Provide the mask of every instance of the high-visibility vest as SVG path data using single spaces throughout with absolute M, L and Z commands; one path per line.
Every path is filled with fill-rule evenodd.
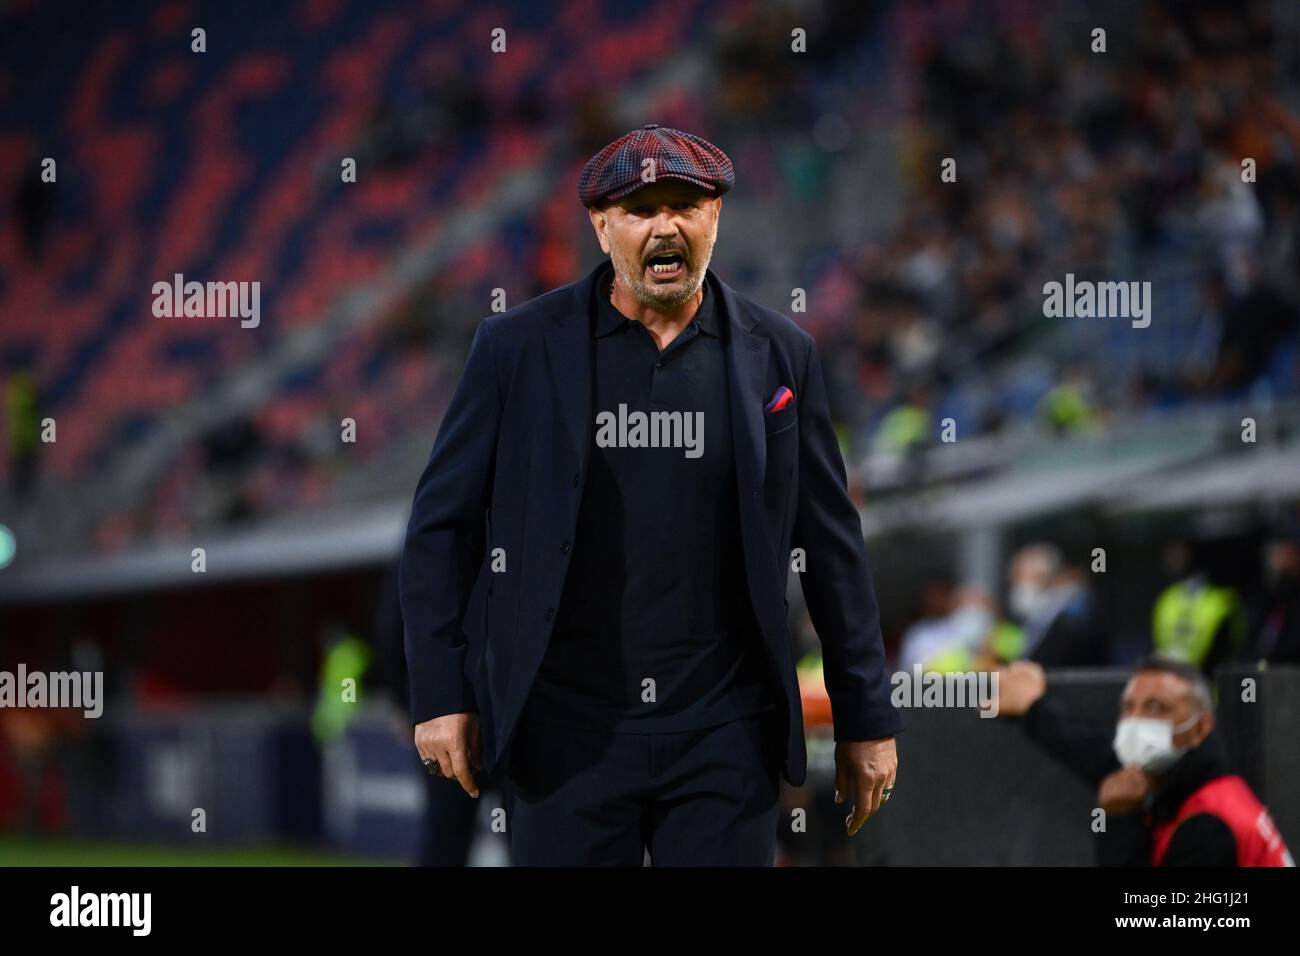
M 1082 430 L 1089 428 L 1094 424 L 1093 413 L 1081 390 L 1075 386 L 1066 384 L 1057 386 L 1050 390 L 1043 400 L 1043 406 L 1046 417 L 1052 426 L 1063 429 Z
M 1153 614 L 1153 643 L 1158 654 L 1200 667 L 1209 655 L 1214 638 L 1225 619 L 1231 619 L 1230 639 L 1237 644 L 1245 637 L 1244 611 L 1235 589 L 1208 585 L 1197 585 L 1188 581 L 1181 581 L 1167 587 L 1157 600 Z
M 1232 833 L 1236 846 L 1238 866 L 1295 866 L 1294 861 L 1268 812 L 1241 776 L 1226 775 L 1208 781 L 1186 799 L 1172 819 L 1152 824 L 1152 865 L 1160 866 L 1177 826 L 1191 816 L 1202 814 L 1213 815 L 1222 821 Z
M 925 409 L 910 405 L 903 405 L 892 410 L 885 416 L 880 425 L 875 440 L 876 448 L 883 451 L 900 453 L 927 438 L 932 427 L 930 415 Z
M 361 692 L 360 686 L 371 661 L 371 650 L 365 642 L 355 637 L 348 637 L 330 646 L 323 655 L 320 686 L 316 705 L 311 718 L 312 731 L 319 744 L 323 745 L 342 735 L 347 725 L 356 714 Z
M 36 392 L 33 378 L 25 372 L 19 372 L 12 375 L 6 384 L 6 408 L 7 424 L 10 448 L 15 452 L 28 452 L 36 446 L 39 433 L 39 423 L 36 407 Z
M 1006 662 L 1017 660 L 1024 656 L 1025 640 L 1023 629 L 1012 623 L 1004 620 L 997 623 L 987 640 L 987 650 L 1000 660 Z M 976 653 L 964 646 L 951 646 L 942 648 L 929 656 L 922 663 L 924 672 L 961 673 L 976 670 Z
M 1026 640 L 1024 630 L 1010 621 L 1000 620 L 989 640 L 990 647 L 993 652 L 1000 660 L 1008 662 L 1019 660 L 1024 657 L 1026 648 Z
M 925 660 L 922 665 L 923 672 L 952 673 L 963 673 L 973 670 L 975 662 L 974 655 L 967 648 L 958 646 L 942 649 Z

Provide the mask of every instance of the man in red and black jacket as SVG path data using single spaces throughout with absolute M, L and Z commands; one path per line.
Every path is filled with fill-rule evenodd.
M 1221 740 L 1214 730 L 1215 720 L 1209 685 L 1199 670 L 1180 662 L 1153 657 L 1140 663 L 1122 693 L 1119 723 L 1113 730 L 1090 730 L 1072 722 L 1048 692 L 1043 668 L 1027 661 L 1014 664 L 1000 675 L 999 714 L 1024 718 L 1024 728 L 1032 739 L 1098 788 L 1098 804 L 1106 812 L 1106 829 L 1099 834 L 1098 861 L 1100 865 L 1159 866 L 1294 866 L 1294 862 L 1266 809 L 1242 777 L 1228 773 Z

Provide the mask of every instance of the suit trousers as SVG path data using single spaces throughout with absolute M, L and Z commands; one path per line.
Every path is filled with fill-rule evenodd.
M 653 866 L 771 866 L 775 856 L 783 733 L 777 713 L 769 712 L 698 730 L 651 734 L 589 731 L 541 723 L 521 723 L 511 744 L 508 768 L 502 777 L 512 864 L 518 866 L 642 866 L 647 850 Z

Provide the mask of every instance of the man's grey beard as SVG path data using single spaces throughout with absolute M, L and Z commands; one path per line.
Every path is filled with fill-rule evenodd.
M 681 305 L 692 298 L 699 291 L 711 260 L 713 247 L 711 243 L 704 251 L 702 261 L 698 268 L 691 272 L 689 282 L 679 290 L 671 293 L 661 292 L 643 281 L 644 269 L 638 274 L 630 274 L 618 261 L 614 260 L 615 271 L 619 279 L 640 303 L 662 309 L 671 309 Z

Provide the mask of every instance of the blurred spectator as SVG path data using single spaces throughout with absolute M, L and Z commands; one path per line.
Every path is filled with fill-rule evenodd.
M 930 408 L 932 399 L 928 386 L 922 382 L 915 382 L 908 387 L 905 400 L 886 414 L 879 425 L 874 442 L 874 449 L 877 454 L 882 478 L 888 476 L 905 485 L 912 485 L 921 481 L 923 476 L 923 452 L 934 442 L 934 423 Z
M 955 601 L 955 585 L 948 579 L 930 579 L 922 585 L 920 593 L 920 617 L 909 626 L 900 640 L 897 665 L 900 670 L 910 671 L 915 664 L 924 662 L 937 650 L 945 646 L 948 641 L 947 622 Z
M 369 643 L 352 634 L 342 625 L 333 622 L 321 632 L 322 651 L 317 697 L 311 720 L 312 732 L 319 746 L 324 747 L 338 740 L 358 713 L 363 694 L 363 688 L 373 655 Z
M 1068 370 L 1064 376 L 1044 397 L 1042 404 L 1042 415 L 1048 427 L 1054 434 L 1063 435 L 1090 430 L 1096 426 L 1097 420 L 1093 405 L 1091 384 L 1085 369 L 1076 365 Z
M 1008 610 L 1023 627 L 1023 645 L 1019 655 L 1049 667 L 1072 666 L 1101 666 L 1108 662 L 1108 649 L 1096 618 L 1093 597 L 1081 570 L 1066 565 L 1059 549 L 1050 543 L 1039 542 L 1026 545 L 1014 553 L 1008 565 Z
M 955 589 L 948 581 L 936 580 L 927 583 L 922 593 L 923 617 L 906 631 L 900 643 L 898 668 L 909 672 L 918 664 L 926 671 L 963 672 L 989 666 L 997 655 L 993 648 L 1019 642 L 1020 630 L 1006 621 L 998 621 L 990 596 L 975 588 Z
M 1203 542 L 1174 541 L 1165 549 L 1165 568 L 1178 578 L 1158 596 L 1153 609 L 1152 638 L 1156 652 L 1165 657 L 1186 662 L 1210 675 L 1220 663 L 1238 658 L 1245 649 L 1246 621 L 1244 607 L 1237 589 L 1218 584 L 1213 578 L 1215 572 L 1208 554 L 1213 545 Z

